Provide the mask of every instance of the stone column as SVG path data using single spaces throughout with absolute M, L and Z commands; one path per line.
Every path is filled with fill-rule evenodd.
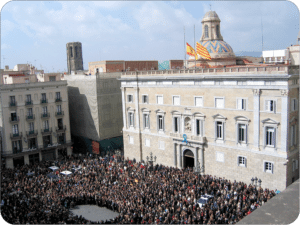
M 125 101 L 125 88 L 123 87 L 121 87 L 122 97 L 122 103 L 123 117 L 123 126 L 125 130 L 127 128 L 126 121 L 126 116 Z
M 24 156 L 24 163 L 25 165 L 29 165 L 29 155 L 27 154 L 25 155 Z
M 201 175 L 203 175 L 205 170 L 204 167 L 205 169 L 204 164 L 204 146 L 202 145 L 200 149 L 200 167 Z M 203 171 L 201 171 L 201 168 L 203 168 Z
M 177 144 L 175 143 L 173 143 L 174 149 L 174 167 L 177 167 Z
M 139 95 L 138 90 L 138 88 L 136 88 L 138 87 L 134 88 L 135 92 L 135 102 L 136 116 L 136 126 L 135 126 L 139 131 L 139 111 L 138 111 L 139 109 L 138 104 L 139 104 L 138 100 L 139 102 L 138 93 Z
M 197 170 L 199 166 L 198 163 L 198 149 L 200 148 L 196 147 L 195 150 L 194 162 L 194 166 L 195 166 Z
M 254 130 L 253 135 L 253 144 L 255 149 L 259 150 L 260 140 L 260 91 L 261 93 L 260 89 L 253 89 L 253 117 L 254 115 L 253 122 L 253 126 Z
M 288 151 L 288 132 L 289 134 L 288 125 L 288 114 L 289 108 L 288 95 L 288 90 L 281 90 L 281 96 L 282 94 L 281 101 L 281 127 L 281 151 L 286 152 Z M 279 144 L 278 142 L 277 145 Z
M 55 152 L 55 159 L 58 159 L 58 149 L 56 147 Z
M 179 168 L 182 168 L 182 156 L 181 149 L 182 145 L 181 144 L 177 144 L 178 156 L 178 164 Z
M 6 158 L 6 168 L 13 169 L 14 167 L 13 162 L 13 158 Z

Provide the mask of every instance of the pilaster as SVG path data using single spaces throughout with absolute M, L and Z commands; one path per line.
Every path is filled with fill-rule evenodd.
M 260 138 L 260 102 L 260 98 L 261 90 L 259 89 L 253 89 L 253 126 L 253 144 L 255 149 L 259 150 Z
M 287 152 L 288 148 L 288 132 L 289 134 L 288 125 L 288 114 L 289 110 L 288 94 L 288 90 L 281 90 L 281 111 L 281 151 L 286 152 Z

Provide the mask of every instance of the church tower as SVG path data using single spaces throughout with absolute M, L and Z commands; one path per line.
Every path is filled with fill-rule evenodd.
M 66 44 L 67 58 L 68 74 L 71 74 L 71 71 L 82 70 L 83 70 L 83 66 L 82 49 L 82 44 L 79 42 L 71 42 Z
M 220 23 L 221 21 L 215 11 L 210 11 L 206 13 L 202 21 L 202 36 L 200 40 L 201 41 L 205 41 L 218 40 L 223 41 L 223 38 L 220 31 Z

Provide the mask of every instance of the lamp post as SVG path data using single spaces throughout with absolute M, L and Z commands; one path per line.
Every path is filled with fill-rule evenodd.
M 257 186 L 257 182 L 258 178 L 256 177 L 254 178 L 255 184 L 255 188 Z
M 253 185 L 254 181 L 254 180 L 253 176 L 251 180 L 251 185 Z
M 150 158 L 148 155 L 146 158 L 147 162 L 151 162 L 150 163 L 153 167 L 153 162 L 156 162 L 157 157 L 155 155 L 154 158 L 152 152 L 150 152 Z
M 262 180 L 260 178 L 259 181 L 258 179 L 259 187 L 261 187 Z

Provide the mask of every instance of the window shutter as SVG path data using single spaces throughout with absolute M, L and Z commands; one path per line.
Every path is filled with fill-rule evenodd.
M 272 138 L 272 144 L 275 148 L 276 146 L 276 130 L 274 127 L 273 131 L 274 130 Z
M 245 125 L 245 142 L 248 143 L 248 125 Z
M 246 110 L 246 99 L 242 99 L 242 101 L 243 109 Z
M 275 114 L 276 112 L 276 103 L 277 102 L 273 101 L 273 110 Z
M 247 167 L 247 158 L 245 156 L 245 167 Z
M 265 111 L 270 111 L 270 102 L 271 101 L 267 100 L 265 102 Z
M 242 99 L 237 99 L 237 107 L 238 109 L 242 109 L 242 104 L 241 106 L 242 102 Z
M 239 166 L 239 159 L 240 157 L 238 155 L 237 160 L 237 166 Z
M 163 128 L 162 126 L 163 129 L 161 130 L 165 131 L 165 120 L 164 116 L 162 117 L 163 123 Z
M 217 121 L 215 121 L 215 127 L 214 125 L 215 129 L 215 141 L 217 138 Z
M 202 120 L 200 120 L 200 136 L 203 137 L 204 135 L 204 121 Z
M 271 171 L 273 175 L 273 169 L 274 165 L 275 164 L 271 163 Z

